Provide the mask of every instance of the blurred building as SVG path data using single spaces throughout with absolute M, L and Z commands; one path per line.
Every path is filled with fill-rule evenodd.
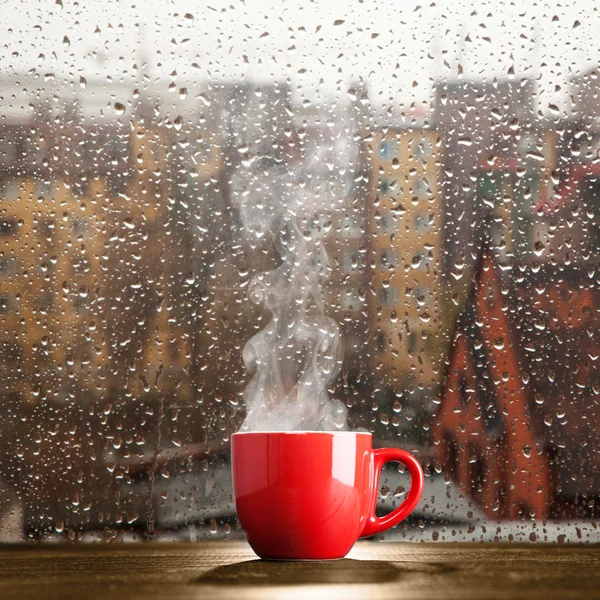
M 538 259 L 541 263 L 569 265 L 591 268 L 600 251 L 600 228 L 598 224 L 598 216 L 600 212 L 600 118 L 597 99 L 599 91 L 598 68 L 592 68 L 571 79 L 570 92 L 572 110 L 570 115 L 555 122 L 551 132 L 555 140 L 555 169 L 552 174 L 553 193 L 536 205 L 537 223 L 536 240 L 538 244 Z
M 598 130 L 595 103 L 598 91 L 594 68 L 572 81 L 573 115 L 568 118 L 529 118 L 527 96 L 523 98 L 525 112 L 505 88 L 504 114 L 466 94 L 453 122 L 484 116 L 484 133 L 473 123 L 476 141 L 465 138 L 445 160 L 469 160 L 472 146 L 476 145 L 477 166 L 463 186 L 470 194 L 474 182 L 477 191 L 464 239 L 471 254 L 479 257 L 474 274 L 462 258 L 448 264 L 449 274 L 469 285 L 462 304 L 455 285 L 451 297 L 461 304 L 441 396 L 441 405 L 432 430 L 441 464 L 450 478 L 492 518 L 594 518 L 600 486 L 598 463 L 588 458 L 583 448 L 597 434 L 595 357 L 599 354 L 595 338 L 596 266 L 600 244 L 597 223 L 599 205 Z M 445 211 L 451 226 L 456 212 L 456 198 L 449 189 Z M 447 99 L 442 91 L 438 98 L 441 113 Z M 445 234 L 447 244 L 453 232 Z
M 594 278 L 569 265 L 538 265 L 532 269 L 517 267 L 513 276 L 503 271 L 488 238 L 482 244 L 470 294 L 458 320 L 446 369 L 439 410 L 433 422 L 434 440 L 443 469 L 451 479 L 493 519 L 597 518 L 600 493 L 600 463 L 588 454 L 587 445 L 599 435 L 598 404 L 595 399 L 600 391 L 598 377 L 594 364 L 600 348 L 592 333 L 597 327 L 598 295 Z
M 7 359 L 0 362 L 9 382 L 19 375 L 10 390 L 24 402 L 37 402 L 41 399 L 63 401 L 76 390 L 75 382 L 93 394 L 102 369 L 106 370 L 108 349 L 102 328 L 102 264 L 107 240 L 106 217 L 108 184 L 102 173 L 101 160 L 96 163 L 96 169 L 89 169 L 84 142 L 98 136 L 98 131 L 88 130 L 86 137 L 73 121 L 65 124 L 59 136 L 46 121 L 34 117 L 21 129 L 13 123 L 6 124 L 0 133 L 3 143 L 16 149 L 23 142 L 30 146 L 30 151 L 16 151 L 11 162 L 8 155 L 2 167 L 0 187 L 3 201 L 1 224 L 4 240 L 3 256 L 5 331 L 4 347 Z M 53 162 L 64 155 L 59 168 Z M 69 175 L 75 168 L 77 176 Z
M 549 459 L 544 450 L 541 429 L 531 416 L 534 408 L 524 388 L 520 346 L 517 333 L 510 318 L 510 310 L 515 311 L 515 298 L 508 298 L 494 254 L 489 245 L 490 237 L 482 242 L 471 291 L 456 325 L 442 390 L 440 408 L 434 420 L 433 432 L 440 462 L 448 476 L 493 519 L 544 518 L 548 516 L 551 500 Z
M 175 146 L 174 127 L 167 121 L 157 125 L 148 99 L 127 106 L 114 101 L 119 92 L 99 85 L 97 92 L 118 107 L 103 119 L 80 96 L 52 107 L 52 90 L 42 89 L 35 109 L 14 114 L 0 126 L 0 194 L 2 198 L 0 276 L 3 280 L 0 307 L 3 326 L 0 338 L 0 367 L 5 384 L 3 390 L 2 474 L 19 488 L 25 526 L 35 535 L 63 528 L 99 527 L 105 517 L 117 522 L 134 521 L 139 498 L 129 499 L 128 491 L 113 487 L 128 478 L 122 462 L 162 446 L 190 439 L 192 430 L 203 431 L 197 409 L 180 424 L 171 416 L 190 410 L 198 379 L 198 328 L 197 295 L 187 252 L 191 246 L 189 221 L 173 208 L 186 206 L 185 198 L 172 188 L 182 182 L 176 168 L 181 146 Z M 197 173 L 204 183 L 214 175 L 203 159 Z M 171 415 L 165 426 L 159 426 L 165 413 Z M 83 94 L 94 96 L 91 82 Z
M 520 323 L 517 346 L 522 349 L 521 378 L 528 382 L 526 388 L 532 412 L 532 429 L 541 432 L 545 457 L 550 466 L 550 515 L 555 518 L 597 518 L 600 514 L 600 460 L 589 452 L 589 443 L 600 435 L 600 407 L 597 399 L 600 392 L 600 381 L 596 361 L 600 353 L 600 343 L 595 334 L 600 324 L 599 314 L 600 298 L 597 273 L 573 263 L 546 262 L 538 268 L 521 272 L 515 277 Z
M 516 78 L 486 81 L 472 81 L 464 80 L 440 82 L 435 87 L 433 122 L 443 141 L 443 188 L 444 206 L 442 252 L 444 259 L 444 271 L 450 279 L 452 274 L 460 275 L 463 269 L 472 267 L 477 228 L 485 208 L 479 201 L 477 186 L 477 174 L 481 163 L 485 161 L 493 165 L 497 158 L 511 153 L 510 146 L 518 142 L 519 132 L 530 131 L 535 117 L 533 104 L 534 90 L 532 79 Z
M 369 204 L 370 208 L 368 264 L 372 274 L 369 299 L 370 327 L 377 337 L 372 352 L 373 366 L 378 376 L 397 389 L 408 388 L 417 396 L 424 395 L 438 380 L 438 369 L 442 312 L 440 279 L 442 228 L 441 148 L 438 132 L 424 127 L 387 128 L 375 132 L 369 145 L 370 165 Z
M 322 281 L 326 312 L 341 325 L 345 343 L 344 365 L 334 395 L 357 407 L 357 425 L 379 421 L 386 436 L 410 425 L 423 443 L 446 352 L 445 334 L 460 311 L 436 436 L 445 470 L 492 515 L 560 514 L 576 501 L 582 514 L 593 514 L 599 475 L 581 447 L 596 433 L 595 322 L 595 282 L 600 235 L 600 131 L 594 109 L 598 91 L 595 69 L 572 81 L 575 114 L 567 120 L 533 119 L 531 81 L 448 82 L 436 86 L 435 129 L 409 115 L 405 125 L 375 123 L 364 84 L 355 81 L 347 92 L 352 105 L 294 106 L 287 82 L 198 84 L 192 125 L 160 108 L 141 77 L 132 100 L 130 85 L 87 81 L 76 92 L 71 84 L 33 82 L 26 98 L 22 86 L 7 82 L 0 104 L 5 117 L 0 127 L 0 370 L 4 383 L 0 474 L 17 479 L 27 527 L 38 532 L 120 524 L 138 526 L 153 518 L 153 502 L 175 522 L 217 515 L 224 496 L 210 487 L 209 472 L 226 479 L 224 447 L 243 417 L 242 390 L 249 377 L 241 360 L 243 345 L 269 318 L 247 298 L 251 277 L 278 265 L 280 258 L 267 236 L 250 238 L 242 223 L 240 199 L 256 175 L 268 182 L 305 161 L 312 181 L 336 191 L 305 229 L 314 241 L 322 241 L 329 255 L 329 280 Z M 503 316 L 493 302 L 508 289 L 507 273 L 512 266 L 518 286 Z M 470 267 L 486 235 L 491 239 L 479 278 L 473 285 Z M 506 421 L 514 417 L 535 423 L 530 430 L 509 431 Z M 339 153 L 347 152 L 347 168 L 339 166 Z M 536 485 L 552 491 L 540 501 Z M 509 351 L 508 338 L 526 353 Z M 531 448 L 541 449 L 537 459 L 525 456 Z M 499 446 L 502 463 L 492 464 Z M 563 363 L 569 371 L 558 384 Z M 164 498 L 182 498 L 171 506 Z
M 552 202 L 557 193 L 553 181 L 556 177 L 558 159 L 557 154 L 557 132 L 541 119 L 534 127 L 516 130 L 513 134 L 500 134 L 491 144 L 497 149 L 493 156 L 481 157 L 476 172 L 478 222 L 474 229 L 476 245 L 485 233 L 492 236 L 493 244 L 502 262 L 506 264 L 515 259 L 529 263 L 540 259 L 544 246 L 541 240 L 545 235 L 547 225 L 541 217 L 540 207 Z

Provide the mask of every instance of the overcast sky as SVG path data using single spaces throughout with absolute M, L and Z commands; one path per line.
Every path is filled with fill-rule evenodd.
M 422 3 L 412 0 L 331 0 L 311 2 L 303 0 L 210 0 L 206 2 L 143 0 L 134 3 L 110 0 L 54 1 L 11 0 L 3 5 L 1 62 L 3 75 L 35 69 L 39 74 L 54 73 L 78 84 L 80 78 L 111 77 L 116 83 L 134 78 L 133 64 L 145 56 L 151 76 L 175 83 L 176 89 L 188 85 L 187 81 L 245 78 L 259 80 L 290 79 L 296 99 L 345 95 L 351 81 L 363 78 L 376 105 L 383 106 L 429 102 L 433 78 L 455 77 L 460 60 L 465 77 L 486 78 L 505 75 L 511 70 L 539 77 L 539 97 L 541 109 L 550 102 L 565 106 L 565 87 L 570 76 L 600 59 L 597 33 L 600 29 L 600 19 L 593 0 L 569 0 L 563 3 L 440 0 Z

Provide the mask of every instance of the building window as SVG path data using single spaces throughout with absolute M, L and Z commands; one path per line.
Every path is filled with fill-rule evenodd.
M 8 217 L 0 219 L 0 236 L 9 236 L 14 235 L 17 231 L 17 219 L 13 217 Z
M 54 192 L 54 186 L 52 182 L 47 180 L 37 180 L 35 186 L 35 193 L 36 199 L 47 199 L 51 198 Z
M 0 181 L 0 201 L 4 200 L 7 201 L 14 201 L 18 200 L 19 196 L 19 184 L 17 180 L 9 178 L 4 180 Z
M 391 187 L 391 183 L 385 178 L 380 178 L 378 186 L 379 190 L 380 193 L 385 195 L 390 193 Z
M 1 296 L 0 297 L 0 314 L 5 314 L 11 312 L 12 312 L 13 308 L 12 304 L 13 306 L 12 300 L 9 296 L 3 295 Z
M 415 184 L 414 188 L 415 190 L 415 194 L 419 199 L 425 198 L 431 195 L 431 191 L 428 184 L 427 180 L 423 178 L 418 178 L 415 180 Z
M 382 306 L 387 307 L 392 307 L 397 305 L 398 295 L 398 289 L 395 287 L 389 286 L 381 288 L 380 297 Z
M 343 271 L 346 273 L 350 273 L 357 270 L 362 268 L 363 264 L 362 255 L 358 252 L 345 253 L 342 261 L 343 267 Z
M 394 150 L 394 145 L 392 141 L 387 139 L 381 141 L 379 145 L 379 154 L 380 158 L 384 159 L 388 159 L 393 156 Z
M 375 346 L 378 353 L 380 354 L 384 352 L 386 348 L 387 344 L 387 340 L 386 336 L 384 332 L 380 331 L 377 335 L 376 337 Z
M 417 213 L 414 218 L 414 227 L 416 232 L 421 234 L 430 232 L 432 221 L 434 220 L 430 216 L 425 213 Z
M 378 231 L 382 233 L 388 233 L 390 234 L 396 232 L 396 219 L 391 212 L 385 212 L 383 213 L 376 213 L 374 217 L 375 224 Z
M 429 140 L 424 138 L 413 142 L 413 150 L 415 157 L 420 159 L 425 158 L 431 156 L 431 144 Z
M 424 250 L 414 254 L 411 262 L 411 266 L 413 269 L 428 273 L 431 273 L 431 259 Z
M 7 275 L 16 272 L 16 260 L 13 258 L 0 257 L 0 274 Z
M 396 251 L 390 248 L 391 249 L 385 249 L 381 251 L 380 256 L 380 263 L 382 267 L 389 268 L 394 268 L 398 266 L 398 255 Z
M 431 297 L 431 293 L 429 289 L 425 288 L 418 288 L 413 291 L 413 296 L 418 309 L 423 309 L 429 306 Z
M 47 218 L 41 219 L 38 227 L 41 235 L 44 239 L 44 240 L 50 244 L 54 243 L 55 224 L 54 220 Z
M 74 234 L 77 238 L 81 237 L 86 238 L 88 237 L 88 231 L 89 227 L 87 219 L 75 218 L 77 219 L 73 219 L 72 226 Z

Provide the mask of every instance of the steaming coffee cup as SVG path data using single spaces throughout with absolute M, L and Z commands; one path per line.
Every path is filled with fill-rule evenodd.
M 398 448 L 372 449 L 372 434 L 359 432 L 243 432 L 232 435 L 232 464 L 233 486 L 238 517 L 252 549 L 263 559 L 312 560 L 343 558 L 359 538 L 376 535 L 399 523 L 415 508 L 422 494 L 424 481 L 422 468 L 414 456 Z M 411 488 L 401 505 L 385 516 L 377 518 L 375 511 L 381 467 L 389 461 L 398 461 L 406 466 L 411 476 Z

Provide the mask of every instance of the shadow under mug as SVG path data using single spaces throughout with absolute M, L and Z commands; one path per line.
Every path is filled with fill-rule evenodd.
M 342 558 L 348 553 L 358 538 L 375 535 L 399 523 L 414 509 L 422 495 L 424 479 L 422 468 L 414 456 L 403 450 L 395 448 L 373 449 L 371 433 L 353 432 L 241 432 L 232 435 L 232 464 L 233 486 L 238 517 L 253 550 L 263 559 L 312 560 Z M 387 461 L 397 461 L 406 465 L 411 477 L 411 487 L 403 503 L 383 518 L 374 515 L 381 468 Z

